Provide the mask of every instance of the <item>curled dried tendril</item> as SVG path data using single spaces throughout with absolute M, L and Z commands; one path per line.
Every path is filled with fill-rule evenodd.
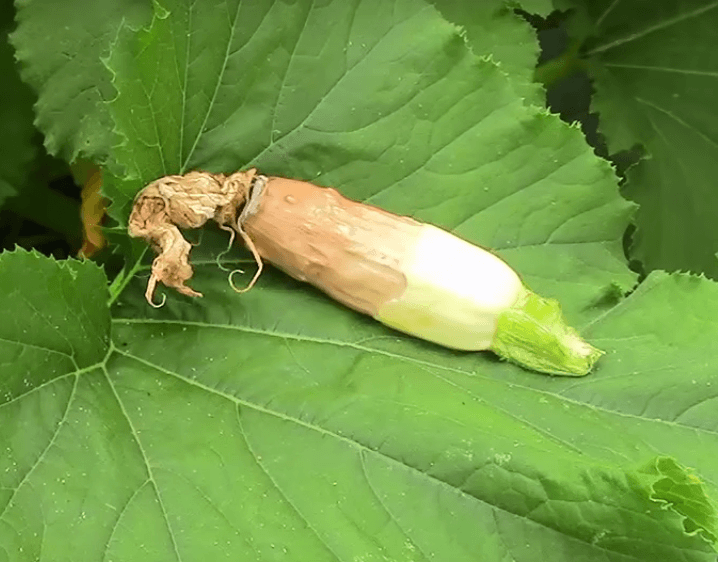
M 136 196 L 128 226 L 130 236 L 144 238 L 153 246 L 158 254 L 154 260 L 145 296 L 149 304 L 157 308 L 163 306 L 166 299 L 164 295 L 161 304 L 154 303 L 154 295 L 158 282 L 189 296 L 198 297 L 203 295 L 185 284 L 193 276 L 193 269 L 189 262 L 189 254 L 192 246 L 182 235 L 179 229 L 198 228 L 210 220 L 217 222 L 221 229 L 229 231 L 231 235 L 230 244 L 234 239 L 236 230 L 252 253 L 258 265 L 257 271 L 246 288 L 238 290 L 232 282 L 230 273 L 230 283 L 237 292 L 245 292 L 253 286 L 263 270 L 262 261 L 251 239 L 242 228 L 242 221 L 257 204 L 267 178 L 257 175 L 256 168 L 228 175 L 199 172 L 162 177 L 148 185 Z

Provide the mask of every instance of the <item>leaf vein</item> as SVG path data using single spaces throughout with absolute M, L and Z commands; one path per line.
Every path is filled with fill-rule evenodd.
M 339 561 L 342 560 L 332 548 L 327 544 L 325 540 L 314 527 L 279 485 L 256 453 L 245 430 L 241 419 L 240 410 L 240 400 L 235 399 L 235 407 L 237 423 L 246 445 L 256 464 L 295 513 L 303 520 L 306 525 L 334 558 Z M 254 407 L 248 403 L 245 403 L 250 408 Z M 176 375 L 181 379 L 184 377 Z M 268 409 L 265 413 L 270 413 Z
M 540 521 L 528 518 L 521 514 L 515 513 L 504 507 L 492 504 L 485 500 L 472 495 L 412 466 L 379 451 L 370 448 L 363 444 L 306 421 L 260 405 L 245 400 L 206 385 L 195 379 L 190 379 L 123 350 L 116 349 L 115 352 L 161 373 L 171 376 L 188 384 L 228 400 L 236 404 L 238 409 L 240 405 L 251 409 L 303 427 L 338 440 L 360 451 L 374 454 L 387 461 L 412 471 L 442 487 L 449 489 L 453 492 L 512 516 L 525 519 L 540 527 L 562 535 L 583 544 L 590 545 L 605 552 L 616 553 L 607 548 L 595 545 L 579 537 L 568 535 Z M 257 458 L 259 467 L 263 469 L 269 478 L 273 480 L 271 476 Z M 277 489 L 286 499 L 286 496 L 277 485 Z M 256 453 L 250 451 L 254 455 L 256 460 Z M 237 411 L 239 419 L 239 409 Z
M 7 512 L 21 487 L 27 482 L 31 475 L 40 464 L 56 441 L 59 434 L 63 426 L 66 422 L 74 399 L 79 379 L 78 375 L 75 380 L 62 417 L 58 422 L 54 431 L 50 439 L 37 458 L 14 489 L 0 515 L 0 520 L 2 520 Z
M 362 450 L 359 453 L 360 463 L 362 470 L 362 474 L 370 490 L 378 502 L 389 517 L 397 526 L 408 540 L 410 540 L 412 545 L 416 547 L 421 554 L 426 561 L 431 559 L 423 550 L 419 544 L 414 540 L 412 538 L 409 533 L 399 522 L 398 518 L 388 507 L 377 491 L 368 474 L 366 464 L 366 451 Z
M 180 320 L 165 320 L 125 318 L 114 318 L 113 323 L 130 325 L 135 324 L 162 324 L 200 327 L 210 329 L 229 330 L 271 337 L 331 345 L 341 347 L 347 347 L 361 351 L 377 354 L 418 365 L 437 368 L 450 372 L 490 380 L 495 380 L 464 369 L 446 366 L 439 366 L 433 363 L 387 351 L 363 346 L 353 342 L 346 342 L 297 334 L 274 332 L 243 326 L 209 324 L 201 322 Z M 564 400 L 579 406 L 629 419 L 637 419 L 641 421 L 663 424 L 697 432 L 697 428 L 662 419 L 645 419 L 632 414 L 610 410 L 593 404 L 580 402 L 566 397 L 560 397 Z M 586 325 L 584 329 L 592 326 L 625 305 L 628 299 L 624 299 L 615 306 Z M 519 384 L 511 383 L 515 386 L 540 395 L 547 395 L 554 399 L 558 396 L 539 389 Z M 116 352 L 131 356 L 140 361 L 145 361 L 124 351 L 115 349 Z M 718 431 L 711 431 L 700 428 L 702 432 L 718 435 Z M 152 364 L 147 364 L 156 367 Z
M 695 9 L 658 22 L 645 28 L 618 38 L 610 42 L 596 47 L 589 52 L 589 56 L 604 52 L 629 42 L 637 40 L 654 32 L 662 30 L 670 27 L 686 20 L 697 17 L 704 13 L 714 9 L 718 6 L 718 0 L 706 5 Z
M 235 31 L 242 3 L 241 1 L 238 1 L 234 19 L 231 23 L 230 27 L 230 31 L 226 46 L 221 70 L 218 75 L 212 97 L 209 103 L 203 120 L 198 130 L 193 143 L 186 157 L 181 166 L 180 173 L 185 173 L 198 144 L 216 101 L 218 93 L 221 87 L 228 64 L 232 44 L 234 40 Z
M 149 461 L 149 458 L 141 441 L 139 435 L 123 402 L 118 392 L 106 367 L 103 365 L 103 371 L 120 410 L 127 423 L 133 438 L 144 463 L 148 479 L 152 486 L 159 506 L 162 513 L 165 524 L 173 546 L 173 550 L 178 562 L 182 562 L 182 558 L 179 551 L 179 548 L 175 534 L 170 523 L 168 513 L 164 504 L 160 490 Z

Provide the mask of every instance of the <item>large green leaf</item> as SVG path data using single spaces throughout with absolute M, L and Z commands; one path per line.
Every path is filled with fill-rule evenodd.
M 264 277 L 264 288 L 241 297 L 228 293 L 224 276 L 212 266 L 200 267 L 205 302 L 171 301 L 164 311 L 148 315 L 140 286 L 122 301 L 108 352 L 103 278 L 92 264 L 58 264 L 23 253 L 4 255 L 0 263 L 3 308 L 26 320 L 3 330 L 0 352 L 4 370 L 2 399 L 3 489 L 0 542 L 5 560 L 348 560 L 544 560 L 548 551 L 552 561 L 711 561 L 716 553 L 704 537 L 715 536 L 715 506 L 704 493 L 716 493 L 715 421 L 710 404 L 718 287 L 707 280 L 657 275 L 617 308 L 594 323 L 589 334 L 610 352 L 600 370 L 584 380 L 545 378 L 488 360 L 483 354 L 457 354 L 400 337 L 277 274 Z M 707 486 L 664 455 L 674 455 L 699 470 Z M 681 301 L 682 329 L 677 331 L 673 303 Z M 52 303 L 39 311 L 33 302 Z
M 646 158 L 629 171 L 626 194 L 641 205 L 636 218 L 638 227 L 633 252 L 649 269 L 690 270 L 718 276 L 718 262 L 715 258 L 718 242 L 715 218 L 718 200 L 714 179 L 718 173 L 718 112 L 714 101 L 718 82 L 718 4 L 704 0 L 663 0 L 656 2 L 633 0 L 629 2 L 564 0 L 562 4 L 579 6 L 580 32 L 592 37 L 588 54 L 589 68 L 594 78 L 596 91 L 593 107 L 600 115 L 601 127 L 612 152 L 628 149 L 639 143 L 646 149 Z
M 543 106 L 545 94 L 542 86 L 533 80 L 534 70 L 540 51 L 536 33 L 529 23 L 515 13 L 516 2 L 509 2 L 505 0 L 485 0 L 481 2 L 467 2 L 463 0 L 433 0 L 432 2 L 445 18 L 464 28 L 467 41 L 474 53 L 483 56 L 490 55 L 496 60 L 511 79 L 517 91 L 526 96 L 527 101 Z M 537 12 L 545 16 L 551 11 L 550 2 L 539 0 L 521 2 L 521 7 L 530 12 Z
M 39 98 L 36 107 L 36 124 L 45 135 L 45 145 L 50 153 L 72 161 L 79 155 L 101 159 L 107 155 L 113 143 L 112 123 L 103 102 L 114 97 L 110 74 L 106 72 L 100 57 L 106 55 L 121 24 L 138 25 L 146 20 L 151 6 L 151 0 L 16 0 L 18 28 L 11 37 L 19 59 L 23 64 L 22 77 L 38 92 Z

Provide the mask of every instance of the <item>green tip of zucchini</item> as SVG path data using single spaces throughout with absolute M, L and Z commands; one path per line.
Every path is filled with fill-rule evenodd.
M 525 287 L 514 305 L 499 315 L 497 327 L 490 348 L 495 353 L 504 359 L 518 364 L 529 369 L 544 373 L 567 376 L 583 376 L 589 373 L 603 352 L 587 343 L 576 331 L 568 325 L 562 315 L 559 303 L 553 299 L 545 299 Z

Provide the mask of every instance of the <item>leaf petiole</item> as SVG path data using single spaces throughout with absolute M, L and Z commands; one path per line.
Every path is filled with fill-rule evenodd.
M 109 286 L 109 290 L 110 296 L 108 300 L 108 306 L 112 305 L 142 266 L 142 261 L 148 248 L 144 248 L 136 259 L 133 265 L 129 271 L 127 265 L 124 266 Z

